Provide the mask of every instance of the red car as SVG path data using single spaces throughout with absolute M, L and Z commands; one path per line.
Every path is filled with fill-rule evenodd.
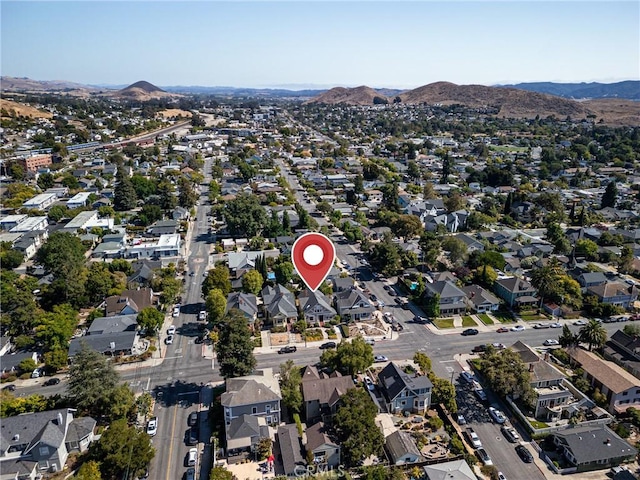
M 495 331 L 498 333 L 504 333 L 509 332 L 509 329 L 505 327 L 501 327 Z

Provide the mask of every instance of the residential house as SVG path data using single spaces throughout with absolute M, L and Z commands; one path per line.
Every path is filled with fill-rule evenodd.
M 621 330 L 617 330 L 606 343 L 603 350 L 604 358 L 612 361 L 621 366 L 635 376 L 640 378 L 640 338 L 637 336 L 628 335 Z
M 576 467 L 576 472 L 581 472 L 606 469 L 627 462 L 633 461 L 639 451 L 607 427 L 598 425 L 582 427 L 578 426 L 555 432 L 551 434 L 552 440 L 567 462 Z
M 153 292 L 149 287 L 136 290 L 124 290 L 121 295 L 110 296 L 105 299 L 105 316 L 109 317 L 119 315 L 136 315 L 144 308 L 155 305 Z
M 0 371 L 3 373 L 18 372 L 20 363 L 26 359 L 32 359 L 36 364 L 40 362 L 39 361 L 37 352 L 27 351 L 29 352 L 20 352 L 11 354 L 7 353 L 3 354 L 0 358 Z
M 305 447 L 310 459 L 313 458 L 313 464 L 319 467 L 320 471 L 330 471 L 336 469 L 340 466 L 340 458 L 341 448 L 339 444 L 331 440 L 323 423 L 319 422 L 306 429 L 306 442 Z
M 79 192 L 66 202 L 67 208 L 72 209 L 80 208 L 86 206 L 90 196 L 92 194 L 88 192 Z
M 57 196 L 52 193 L 43 193 L 37 195 L 26 201 L 21 206 L 26 209 L 45 210 L 57 201 Z
M 344 321 L 359 321 L 365 319 L 369 319 L 375 309 L 366 295 L 359 290 L 354 288 L 354 289 L 337 292 L 334 297 L 334 303 L 338 313 Z
M 20 223 L 29 218 L 26 214 L 15 214 L 13 215 L 4 215 L 0 220 L 0 229 L 8 231 L 15 227 Z
M 178 221 L 185 220 L 189 220 L 190 216 L 189 210 L 183 207 L 178 206 L 177 205 L 172 212 L 172 219 Z
M 229 438 L 230 426 L 234 419 L 247 415 L 263 417 L 266 425 L 274 426 L 279 424 L 281 420 L 281 395 L 279 383 L 271 368 L 266 368 L 261 370 L 257 370 L 254 374 L 242 377 L 226 379 L 226 391 L 221 396 L 221 403 L 224 411 L 225 429 L 226 438 Z
M 378 384 L 382 392 L 387 405 L 387 410 L 393 413 L 406 412 L 422 413 L 426 411 L 430 406 L 433 385 L 427 376 L 420 376 L 416 374 L 406 374 L 395 362 L 391 362 L 382 369 L 378 375 Z
M 597 388 L 607 397 L 607 410 L 613 414 L 620 414 L 625 412 L 629 407 L 640 408 L 640 380 L 620 366 L 610 361 L 601 358 L 592 352 L 576 347 L 567 350 L 571 359 L 571 363 L 580 367 L 584 372 L 584 377 L 589 381 L 593 388 Z
M 49 224 L 47 216 L 33 216 L 26 219 L 10 229 L 9 232 L 14 233 L 23 233 L 27 232 L 36 231 L 46 230 Z
M 610 304 L 629 309 L 638 296 L 638 289 L 634 286 L 619 282 L 607 282 L 607 283 L 587 288 L 587 294 L 595 295 L 601 303 Z
M 268 285 L 264 287 L 261 293 L 263 300 L 263 304 L 266 320 L 273 325 L 285 325 L 296 322 L 298 318 L 298 311 L 294 294 L 281 285 L 277 284 L 273 286 Z
M 247 320 L 248 324 L 252 329 L 257 318 L 258 311 L 257 298 L 254 294 L 248 294 L 240 292 L 231 292 L 227 298 L 227 303 L 226 312 L 232 309 L 236 309 L 242 312 Z
M 329 376 L 319 372 L 314 366 L 305 366 L 302 371 L 302 379 L 301 388 L 303 399 L 305 421 L 309 425 L 318 421 L 326 423 L 331 423 L 332 418 L 336 411 L 341 396 L 345 394 L 348 390 L 355 387 L 352 377 L 348 375 L 342 375 L 338 372 L 335 372 Z
M 394 465 L 403 465 L 418 462 L 424 460 L 413 438 L 409 432 L 404 430 L 397 430 L 385 438 L 385 447 L 390 459 L 390 463 Z
M 581 287 L 585 288 L 597 286 L 601 285 L 606 284 L 608 280 L 606 276 L 603 272 L 584 272 L 580 274 L 577 278 L 577 280 L 581 286 Z
M 332 320 L 336 315 L 336 310 L 332 307 L 331 302 L 319 289 L 314 292 L 306 288 L 298 297 L 299 307 L 308 325 L 317 324 L 321 324 L 324 322 Z
M 425 474 L 425 480 L 477 480 L 477 477 L 467 462 L 463 459 L 429 465 L 422 467 Z
M 515 307 L 519 308 L 535 306 L 540 302 L 536 296 L 538 291 L 527 281 L 518 277 L 509 277 L 496 280 L 494 286 L 495 293 L 507 303 L 511 307 Z
M 296 424 L 280 425 L 277 430 L 277 439 L 282 458 L 283 472 L 286 477 L 297 478 L 306 474 L 306 463 L 302 454 L 301 440 L 297 428 Z
M 500 300 L 489 291 L 480 286 L 474 284 L 469 286 L 463 287 L 461 290 L 465 293 L 467 305 L 473 312 L 480 313 L 494 311 L 498 310 L 500 305 Z
M 142 258 L 150 258 L 154 259 L 175 257 L 179 257 L 182 243 L 180 234 L 161 234 L 157 240 L 141 242 L 127 248 L 125 255 L 129 258 L 141 259 Z
M 162 262 L 160 260 L 142 259 L 131 262 L 133 272 L 127 279 L 127 285 L 137 285 L 144 286 L 149 285 L 152 279 L 154 278 L 156 269 L 162 268 Z
M 463 314 L 466 310 L 467 306 L 466 302 L 467 298 L 466 294 L 451 281 L 447 280 L 444 281 L 440 280 L 432 283 L 426 283 L 424 295 L 429 299 L 439 294 L 439 301 L 440 315 L 444 315 Z
M 32 259 L 35 255 L 40 247 L 45 243 L 48 238 L 49 234 L 48 230 L 35 230 L 22 234 L 13 244 L 13 248 L 23 254 L 25 262 Z
M 3 419 L 0 440 L 0 470 L 3 478 L 38 479 L 42 473 L 58 472 L 63 470 L 69 454 L 74 451 L 85 452 L 94 438 L 95 420 L 89 417 L 73 418 L 73 409 L 65 408 L 55 410 L 17 415 Z
M 226 438 L 227 444 L 226 446 L 228 455 L 230 456 L 241 451 L 254 451 L 258 444 L 261 438 L 270 438 L 269 428 L 264 417 L 244 414 L 233 419 L 229 424 L 227 428 Z
M 162 235 L 172 235 L 178 233 L 179 224 L 177 220 L 173 219 L 168 220 L 159 220 L 157 221 L 147 228 L 146 233 L 148 236 L 158 237 Z

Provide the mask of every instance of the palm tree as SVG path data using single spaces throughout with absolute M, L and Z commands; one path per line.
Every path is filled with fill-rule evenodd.
M 590 320 L 587 324 L 580 329 L 579 334 L 580 341 L 587 343 L 589 347 L 589 351 L 591 351 L 593 346 L 599 348 L 603 346 L 607 340 L 607 333 L 604 327 L 597 320 Z

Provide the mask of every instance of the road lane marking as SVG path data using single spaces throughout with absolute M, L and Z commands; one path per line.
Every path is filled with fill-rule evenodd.
M 171 466 L 173 446 L 175 442 L 173 440 L 175 432 L 176 422 L 178 407 L 179 406 L 175 405 L 174 410 L 173 420 L 170 439 L 169 450 L 168 460 L 167 467 L 167 473 L 165 479 L 168 480 L 170 479 L 171 468 L 169 467 Z

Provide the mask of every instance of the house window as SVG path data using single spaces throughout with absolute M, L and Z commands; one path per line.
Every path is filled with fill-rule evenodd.
M 266 414 L 270 414 L 271 412 L 271 405 L 266 405 Z
M 406 401 L 404 400 L 402 400 L 401 403 L 402 406 L 405 406 L 406 405 Z
M 627 396 L 628 395 L 628 391 L 624 391 L 626 392 L 623 392 L 623 396 Z
M 266 419 L 266 423 L 269 424 L 273 423 L 272 418 L 271 416 L 267 416 Z
M 253 415 L 257 414 L 257 407 L 252 407 L 252 414 L 255 414 Z

